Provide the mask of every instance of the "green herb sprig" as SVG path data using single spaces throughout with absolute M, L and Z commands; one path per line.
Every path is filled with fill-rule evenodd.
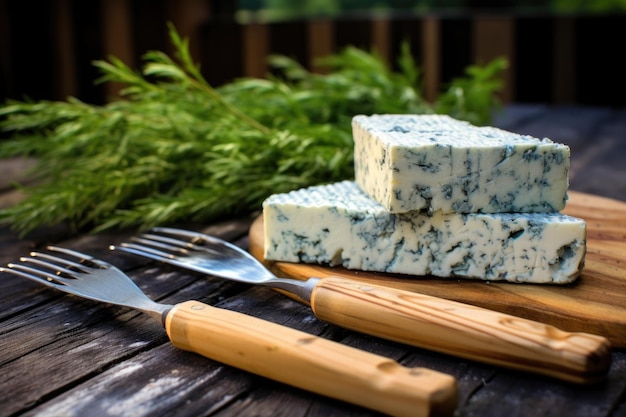
M 33 174 L 38 184 L 22 188 L 27 197 L 15 206 L 0 211 L 0 220 L 24 234 L 38 227 L 68 223 L 78 230 L 100 231 L 112 228 L 146 228 L 156 225 L 186 221 L 203 222 L 226 216 L 251 213 L 260 209 L 261 202 L 271 194 L 353 177 L 353 148 L 350 121 L 355 114 L 393 113 L 428 113 L 448 111 L 456 117 L 480 124 L 488 123 L 492 109 L 499 105 L 494 95 L 501 86 L 497 76 L 506 63 L 495 61 L 483 70 L 475 66 L 442 93 L 440 104 L 431 105 L 422 98 L 419 87 L 420 71 L 404 44 L 399 60 L 400 72 L 390 71 L 376 54 L 350 47 L 321 61 L 329 69 L 326 74 L 311 73 L 289 57 L 274 56 L 269 59 L 274 74 L 264 79 L 239 79 L 216 89 L 209 85 L 190 55 L 188 42 L 170 24 L 169 33 L 175 52 L 173 58 L 158 50 L 145 53 L 143 71 L 137 72 L 115 57 L 94 63 L 103 74 L 98 82 L 123 83 L 122 97 L 103 106 L 91 105 L 72 98 L 64 102 L 31 102 L 9 101 L 0 108 L 0 128 L 12 136 L 0 143 L 0 157 L 31 155 L 38 161 Z

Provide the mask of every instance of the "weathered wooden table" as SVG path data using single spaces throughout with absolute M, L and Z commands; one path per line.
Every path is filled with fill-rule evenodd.
M 374 412 L 256 376 L 173 347 L 158 323 L 137 312 L 78 299 L 10 275 L 0 274 L 0 416 L 309 416 L 375 416 Z M 22 239 L 7 228 L 0 229 L 0 263 L 5 264 L 34 249 L 52 243 L 78 249 L 109 261 L 124 269 L 152 298 L 171 303 L 194 299 L 282 324 L 397 360 L 405 366 L 423 366 L 451 374 L 457 378 L 460 392 L 457 416 L 600 416 L 613 417 L 626 416 L 626 350 L 614 348 L 611 367 L 606 382 L 589 386 L 571 384 L 540 376 L 513 371 L 370 337 L 320 322 L 307 307 L 271 289 L 230 282 L 109 251 L 108 245 L 129 239 L 131 231 L 117 231 L 95 235 L 71 236 L 62 226 L 36 232 Z M 509 106 L 493 123 L 509 130 L 541 137 L 545 136 L 572 146 L 571 189 L 626 201 L 626 110 L 532 106 Z M 249 227 L 254 218 L 230 219 L 210 225 L 178 225 L 219 236 L 247 248 Z M 5 187 L 0 195 L 0 204 L 10 204 L 14 194 Z M 8 172 L 12 165 L 0 162 L 3 179 L 15 175 Z

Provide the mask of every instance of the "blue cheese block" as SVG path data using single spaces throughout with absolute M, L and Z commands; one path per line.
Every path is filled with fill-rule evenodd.
M 391 213 L 361 190 L 353 180 L 326 185 L 317 186 L 271 196 L 263 202 L 265 260 L 340 265 L 350 269 L 416 275 L 432 275 L 440 277 L 460 277 L 485 280 L 533 283 L 570 283 L 578 277 L 583 266 L 586 249 L 586 224 L 584 220 L 558 213 L 476 213 L 468 214 L 435 212 L 431 214 L 416 212 L 401 214 Z
M 464 213 L 542 212 L 560 211 L 566 206 L 570 151 L 568 146 L 551 141 L 513 133 L 493 127 L 480 127 L 443 115 L 359 115 L 354 117 L 352 123 L 355 152 L 355 178 L 360 187 L 390 211 L 396 213 L 415 211 L 437 211 Z

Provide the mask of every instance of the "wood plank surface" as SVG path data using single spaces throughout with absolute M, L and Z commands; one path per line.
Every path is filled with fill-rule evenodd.
M 0 417 L 105 416 L 151 417 L 157 415 L 185 417 L 209 416 L 336 417 L 381 417 L 379 413 L 269 380 L 175 348 L 168 342 L 162 328 L 150 318 L 133 311 L 78 299 L 4 273 L 0 280 L 0 405 Z M 108 245 L 128 241 L 134 230 L 116 230 L 106 233 L 77 235 L 62 225 L 39 230 L 21 238 L 7 227 L 0 227 L 0 263 L 10 262 L 34 249 L 54 244 L 82 251 L 116 264 L 130 275 L 150 297 L 167 303 L 194 299 L 278 323 L 399 361 L 404 366 L 425 367 L 454 375 L 459 384 L 459 405 L 454 417 L 548 416 L 561 417 L 626 417 L 626 349 L 614 347 L 607 381 L 589 386 L 568 383 L 546 377 L 524 373 L 369 336 L 318 320 L 308 307 L 269 288 L 236 283 L 109 251 Z M 599 230 L 606 242 L 605 251 L 595 255 L 615 257 L 624 240 L 622 210 L 596 212 L 599 195 L 626 201 L 626 164 L 622 163 L 626 145 L 626 110 L 537 106 L 507 106 L 495 125 L 522 133 L 548 137 L 572 145 L 572 190 L 593 194 L 588 204 L 579 198 L 581 212 L 590 219 L 608 220 L 611 226 Z M 248 249 L 251 217 L 204 224 L 172 225 L 220 237 Z M 12 175 L 3 174 L 12 167 L 0 160 L 0 204 L 7 203 Z M 623 281 L 616 293 L 625 291 Z
M 362 282 L 379 284 L 470 304 L 553 325 L 564 330 L 593 333 L 609 338 L 615 347 L 626 347 L 626 255 L 626 203 L 611 199 L 578 192 L 570 191 L 565 213 L 586 220 L 588 229 L 587 254 L 582 275 L 575 283 L 566 285 L 525 284 L 442 278 L 350 270 L 340 267 L 330 267 L 320 265 L 265 261 L 263 257 L 263 221 L 261 216 L 251 226 L 249 244 L 251 253 L 278 275 L 303 280 L 313 277 L 324 278 L 330 276 L 347 277 Z

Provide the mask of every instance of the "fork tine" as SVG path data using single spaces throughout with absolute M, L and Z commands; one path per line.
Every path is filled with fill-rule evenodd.
M 68 259 L 62 258 L 48 254 L 39 252 L 31 252 L 30 254 L 31 258 L 22 257 L 21 260 L 23 261 L 32 262 L 52 269 L 59 268 L 64 268 L 63 272 L 70 273 L 75 272 L 65 268 L 70 267 L 74 268 L 83 272 L 89 272 L 89 270 L 93 269 L 84 264 L 78 263 Z M 44 262 L 43 259 L 50 261 L 51 262 Z
M 165 227 L 156 227 L 152 229 L 152 231 L 166 234 L 176 236 L 180 238 L 186 238 L 190 240 L 190 242 L 183 242 L 194 245 L 195 247 L 209 249 L 202 244 L 205 243 L 223 245 L 232 245 L 231 243 L 219 238 L 201 233 L 188 230 Z
M 14 264 L 17 265 L 23 265 L 24 263 L 36 265 L 45 268 L 49 270 L 48 274 L 60 276 L 62 274 L 66 276 L 74 274 L 78 271 L 75 270 L 73 271 L 61 265 L 51 262 L 46 261 L 42 259 L 37 258 L 21 257 L 20 260 L 23 264 Z M 82 269 L 81 272 L 85 272 Z M 27 268 L 32 268 L 31 266 Z
M 20 257 L 20 263 L 9 263 L 6 268 L 1 268 L 2 271 L 9 272 L 19 276 L 46 283 L 51 286 L 68 285 L 62 280 L 67 279 L 76 279 L 76 273 L 90 273 L 95 269 L 87 265 L 75 262 L 69 259 L 63 258 L 40 252 L 32 251 L 29 256 Z M 50 250 L 83 258 L 89 258 L 89 256 L 78 252 L 55 247 L 48 247 Z M 28 265 L 33 265 L 42 268 L 36 268 Z
M 191 249 L 199 251 L 203 251 L 216 254 L 221 254 L 226 246 L 236 251 L 240 251 L 242 250 L 229 242 L 219 238 L 197 232 L 187 230 L 164 227 L 156 227 L 151 229 L 152 231 L 166 234 L 189 239 L 188 241 L 175 239 L 168 237 L 157 235 L 152 235 L 163 241 L 167 241 L 173 244 L 182 245 Z M 206 245 L 218 245 L 218 249 Z
M 157 235 L 147 234 L 143 234 L 139 237 L 132 238 L 133 241 L 145 244 L 154 247 L 184 254 L 188 253 L 188 249 L 193 249 L 192 244 L 187 242 L 178 241 L 178 240 L 165 237 Z
M 54 246 L 48 246 L 47 248 L 48 250 L 60 253 L 77 258 L 81 261 L 86 261 L 98 266 L 100 268 L 108 268 L 112 266 L 112 265 L 106 262 L 96 258 L 90 255 L 77 251 L 65 248 Z M 80 265 L 85 266 L 82 262 Z
M 152 247 L 130 242 L 132 243 L 121 243 L 119 246 L 111 245 L 111 248 L 116 249 L 120 249 L 125 250 L 129 252 L 144 252 L 151 255 L 162 258 L 171 258 L 169 259 L 176 257 L 173 254 L 156 249 Z
M 42 283 L 48 286 L 66 291 L 70 279 L 74 280 L 77 279 L 77 274 L 88 274 L 93 272 L 98 269 L 106 268 L 108 264 L 89 255 L 73 250 L 48 245 L 47 249 L 53 252 L 57 252 L 72 257 L 77 258 L 79 262 L 64 257 L 54 256 L 46 253 L 33 251 L 28 256 L 20 257 L 20 263 L 10 263 L 5 267 L 0 267 L 0 272 L 5 272 Z
M 143 251 L 143 253 L 134 252 L 137 254 L 145 256 L 152 255 L 151 258 L 162 261 L 166 259 L 171 260 L 185 257 L 192 256 L 192 252 L 203 252 L 211 254 L 220 254 L 217 251 L 189 242 L 182 241 L 164 236 L 152 234 L 144 234 L 139 237 L 132 238 L 132 243 L 122 243 L 121 246 L 132 249 L 136 251 Z
M 173 228 L 165 227 L 156 227 L 151 229 L 153 231 L 187 238 L 191 239 L 195 239 L 206 240 L 206 236 L 199 233 L 187 230 Z
M 207 252 L 213 254 L 218 254 L 222 253 L 218 250 L 208 246 L 199 244 L 193 241 L 185 241 L 165 236 L 147 233 L 142 235 L 138 238 L 133 238 L 134 241 L 174 252 L 183 255 L 189 255 L 189 251 Z M 194 236 L 194 239 L 200 239 L 205 243 L 216 243 L 207 239 L 203 236 Z M 223 249 L 223 243 L 219 242 L 221 249 Z M 177 229 L 169 229 L 173 231 Z
M 31 266 L 15 263 L 9 263 L 6 268 L 4 267 L 0 267 L 0 272 L 4 272 L 33 281 L 48 287 L 73 294 L 77 293 L 71 288 L 70 281 L 71 277 L 63 276 L 39 269 L 30 267 Z
M 50 287 L 63 290 L 68 285 L 60 277 L 52 273 L 48 272 L 25 265 L 13 263 L 9 263 L 6 267 L 0 267 L 0 272 L 5 272 L 19 277 L 28 279 Z

